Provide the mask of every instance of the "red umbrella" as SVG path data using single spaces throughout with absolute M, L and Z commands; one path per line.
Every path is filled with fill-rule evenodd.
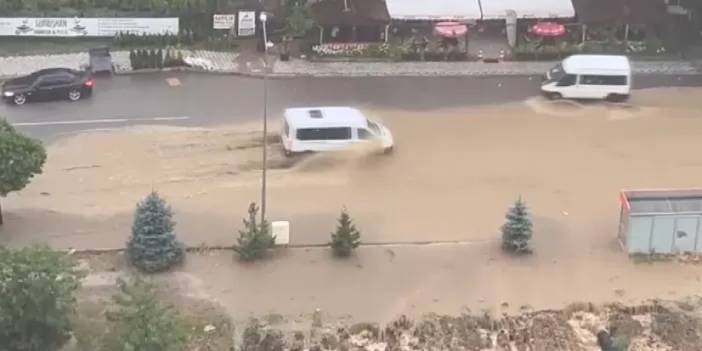
M 541 22 L 536 24 L 532 28 L 532 32 L 537 35 L 547 37 L 555 37 L 560 36 L 566 33 L 565 26 L 561 24 L 553 22 Z
M 465 36 L 468 30 L 466 25 L 458 22 L 437 22 L 434 27 L 434 34 L 448 38 L 459 38 Z

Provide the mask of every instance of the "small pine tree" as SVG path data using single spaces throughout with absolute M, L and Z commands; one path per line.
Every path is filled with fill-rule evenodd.
M 139 63 L 138 65 L 140 70 L 141 69 L 146 68 L 146 51 L 143 49 L 141 49 L 137 51 L 137 59 Z
M 333 251 L 336 256 L 345 257 L 350 255 L 353 249 L 354 249 L 360 245 L 360 233 L 356 228 L 346 210 L 347 209 L 343 209 L 338 220 L 338 224 L 335 232 L 331 233 L 331 239 L 330 246 L 332 247 Z
M 166 67 L 171 67 L 172 65 L 172 59 L 170 50 L 167 49 L 165 52 L 163 62 L 163 66 Z
M 157 68 L 163 68 L 164 66 L 164 60 L 163 51 L 162 49 L 158 49 L 156 53 L 156 60 Z
M 111 325 L 110 332 L 104 341 L 106 349 L 115 350 L 167 350 L 172 351 L 183 350 L 187 338 L 183 323 L 179 316 L 171 307 L 164 304 L 159 300 L 154 286 L 136 277 L 133 281 L 129 282 L 118 280 L 119 292 L 113 296 L 114 308 L 106 312 L 106 316 Z
M 127 244 L 127 252 L 129 260 L 134 266 L 145 272 L 156 272 L 163 271 L 182 261 L 184 257 L 184 248 L 176 239 L 174 232 L 175 223 L 172 219 L 172 210 L 156 192 L 152 192 L 142 202 L 137 205 L 134 222 L 132 228 L 132 235 Z
M 263 220 L 258 225 L 256 220 L 258 209 L 255 203 L 251 203 L 248 210 L 248 219 L 243 219 L 244 229 L 239 231 L 239 238 L 233 248 L 238 254 L 240 258 L 245 261 L 251 261 L 263 257 L 267 250 L 273 247 L 275 242 L 275 238 L 271 233 L 269 225 L 267 221 Z
M 530 253 L 531 251 L 528 246 L 528 242 L 532 236 L 532 228 L 533 226 L 526 205 L 520 197 L 506 215 L 506 223 L 501 227 L 502 235 L 502 246 L 504 250 L 516 253 Z
M 138 63 L 136 58 L 136 54 L 134 50 L 130 50 L 129 57 L 130 63 L 133 69 L 138 69 Z
M 176 59 L 175 66 L 184 66 L 185 64 L 183 53 L 180 51 L 178 51 L 176 55 Z

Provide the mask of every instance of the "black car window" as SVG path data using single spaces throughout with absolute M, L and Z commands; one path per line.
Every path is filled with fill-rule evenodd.
M 44 76 L 39 78 L 38 85 L 40 87 L 44 87 L 58 85 L 67 84 L 71 83 L 75 78 L 69 74 L 66 73 L 62 74 L 57 74 Z

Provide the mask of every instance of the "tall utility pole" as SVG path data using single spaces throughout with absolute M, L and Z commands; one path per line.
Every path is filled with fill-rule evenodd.
M 264 63 L 263 86 L 263 124 L 262 171 L 261 203 L 261 224 L 266 218 L 267 181 L 267 158 L 268 130 L 267 126 L 268 122 L 267 113 L 267 97 L 268 93 L 267 89 L 268 53 L 267 22 L 267 17 L 266 13 L 262 11 L 259 17 L 261 23 L 264 43 Z

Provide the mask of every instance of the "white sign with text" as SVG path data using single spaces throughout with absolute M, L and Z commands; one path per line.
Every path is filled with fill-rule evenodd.
M 145 34 L 153 35 L 158 34 L 179 34 L 179 18 L 173 18 L 20 18 L 16 18 L 0 18 L 0 36 L 38 36 L 61 37 L 110 37 L 122 33 Z
M 231 29 L 235 27 L 236 21 L 236 14 L 214 14 L 213 17 L 213 29 Z
M 255 35 L 256 25 L 256 11 L 238 11 L 238 36 L 251 36 Z

